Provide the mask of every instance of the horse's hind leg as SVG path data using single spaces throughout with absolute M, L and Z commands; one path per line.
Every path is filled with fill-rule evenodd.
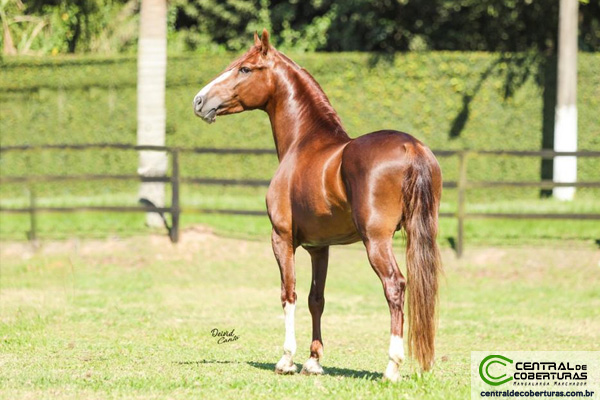
M 388 303 L 391 316 L 391 334 L 389 350 L 389 361 L 384 376 L 387 380 L 396 381 L 400 378 L 399 369 L 399 365 L 405 359 L 403 341 L 404 301 L 406 281 L 399 269 L 392 251 L 392 234 L 383 236 L 366 236 L 364 241 L 370 263 L 382 282 L 386 299 Z
M 400 378 L 399 365 L 405 359 L 403 341 L 404 307 L 405 292 L 407 281 L 400 271 L 393 253 L 392 244 L 392 238 L 402 218 L 400 207 L 401 201 L 399 190 L 392 190 L 394 185 L 386 179 L 382 179 L 363 186 L 370 186 L 372 194 L 370 196 L 358 195 L 352 198 L 354 222 L 366 248 L 369 261 L 373 269 L 381 280 L 391 316 L 391 333 L 389 349 L 389 362 L 383 378 L 396 382 Z M 356 182 L 357 187 L 362 182 Z M 362 193 L 357 190 L 353 193 Z
M 309 308 L 312 318 L 312 342 L 310 348 L 310 357 L 305 363 L 302 369 L 301 373 L 306 374 L 323 374 L 323 369 L 320 364 L 320 360 L 323 356 L 323 344 L 321 334 L 321 317 L 325 306 L 324 291 L 328 265 L 329 251 L 329 247 L 323 247 L 321 248 L 308 248 L 307 251 L 311 254 L 312 268 L 312 276 L 311 287 L 308 302 Z

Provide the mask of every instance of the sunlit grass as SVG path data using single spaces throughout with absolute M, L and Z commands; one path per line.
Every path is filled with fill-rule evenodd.
M 35 254 L 26 243 L 2 245 L 2 278 L 0 282 L 0 398 L 175 398 L 232 399 L 251 398 L 468 399 L 470 351 L 502 349 L 527 350 L 600 350 L 600 298 L 595 284 L 599 281 L 598 254 L 593 248 L 577 247 L 558 249 L 541 248 L 473 249 L 459 262 L 449 249 L 442 252 L 446 274 L 442 280 L 436 363 L 434 371 L 419 377 L 410 360 L 403 367 L 403 380 L 395 385 L 380 380 L 387 361 L 389 314 L 380 283 L 369 266 L 362 245 L 332 248 L 323 325 L 325 377 L 277 376 L 272 370 L 281 352 L 284 330 L 279 295 L 279 273 L 267 240 L 247 241 L 220 237 L 189 230 L 177 247 L 157 235 L 118 240 L 47 243 Z M 303 250 L 297 252 L 298 302 L 296 324 L 298 351 L 295 360 L 299 365 L 309 356 L 310 318 L 306 303 L 310 279 L 309 258 Z M 219 346 L 209 332 L 214 328 L 235 330 L 240 340 Z M 403 270 L 403 257 L 397 256 Z

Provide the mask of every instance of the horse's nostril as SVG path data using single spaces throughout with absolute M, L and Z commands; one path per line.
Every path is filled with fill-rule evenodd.
M 200 110 L 202 108 L 203 102 L 203 96 L 196 96 L 194 99 L 194 105 L 196 109 L 196 110 Z

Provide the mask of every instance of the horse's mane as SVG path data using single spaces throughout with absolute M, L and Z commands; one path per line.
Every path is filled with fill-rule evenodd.
M 318 119 L 314 122 L 319 122 L 320 126 L 329 125 L 328 128 L 333 128 L 331 133 L 347 136 L 339 116 L 331 104 L 327 96 L 319 84 L 307 70 L 300 66 L 284 54 L 278 51 L 275 51 L 279 58 L 291 69 L 297 71 L 298 83 L 303 84 L 303 90 L 296 94 L 300 97 L 311 97 L 317 110 L 310 110 L 314 113 L 320 113 L 322 119 Z

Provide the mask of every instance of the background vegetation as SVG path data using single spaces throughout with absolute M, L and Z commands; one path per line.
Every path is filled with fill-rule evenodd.
M 393 59 L 372 63 L 373 53 L 302 54 L 292 53 L 292 57 L 314 74 L 338 111 L 350 135 L 354 137 L 380 128 L 393 128 L 410 132 L 436 149 L 497 149 L 536 150 L 541 147 L 544 126 L 548 125 L 544 112 L 544 89 L 536 79 L 535 69 L 516 55 L 493 53 L 414 52 L 399 54 Z M 0 73 L 1 145 L 68 143 L 136 142 L 136 59 L 130 56 L 70 56 L 47 58 L 12 58 L 4 60 Z M 220 118 L 214 125 L 207 125 L 193 115 L 190 104 L 200 87 L 223 69 L 235 54 L 199 54 L 171 55 L 169 59 L 167 86 L 167 145 L 184 146 L 274 148 L 268 118 L 260 111 Z M 137 167 L 137 155 L 132 151 L 90 150 L 86 151 L 36 151 L 24 153 L 3 153 L 0 159 L 0 176 L 58 174 L 133 174 Z M 28 206 L 28 189 L 36 191 L 39 206 L 102 205 L 136 205 L 138 184 L 131 182 L 90 182 L 23 185 L 1 184 L 0 201 L 4 207 Z M 467 244 L 579 239 L 590 241 L 600 238 L 600 228 L 591 221 L 473 221 L 466 222 Z M 518 189 L 496 188 L 492 190 L 469 190 L 467 210 L 473 212 L 600 212 L 597 189 L 579 189 L 575 203 L 539 202 L 539 190 L 532 188 Z M 144 231 L 143 215 L 116 215 L 97 214 L 63 215 L 42 214 L 37 218 L 41 237 L 69 237 L 75 231 L 84 236 L 104 236 L 108 233 L 130 234 Z M 275 155 L 188 155 L 181 156 L 182 176 L 270 179 L 277 165 Z M 596 150 L 600 148 L 600 129 L 596 113 L 600 105 L 600 53 L 579 55 L 579 141 L 581 149 Z M 183 207 L 229 208 L 263 210 L 265 188 L 183 186 Z M 468 174 L 470 180 L 539 180 L 541 169 L 540 159 L 489 156 L 470 159 Z M 202 221 L 228 234 L 269 235 L 268 219 L 258 217 L 234 218 L 183 213 L 184 226 Z M 23 239 L 29 227 L 28 217 L 2 214 L 0 237 Z M 578 175 L 582 181 L 598 180 L 599 160 L 580 158 Z M 440 157 L 446 181 L 457 180 L 457 159 Z M 456 211 L 456 191 L 445 190 L 441 211 Z M 442 242 L 456 235 L 455 220 L 442 220 Z M 515 76 L 524 81 L 515 85 Z
M 315 51 L 370 51 L 390 53 L 409 50 L 529 51 L 547 54 L 555 54 L 558 16 L 558 0 L 432 0 L 425 2 L 417 0 L 354 0 L 341 2 L 330 0 L 171 0 L 169 4 L 168 24 L 169 30 L 169 46 L 174 50 L 242 50 L 246 45 L 246 36 L 264 27 L 272 30 L 275 43 L 279 48 Z M 139 0 L 0 0 L 0 9 L 4 32 L 2 40 L 5 55 L 17 52 L 44 54 L 92 52 L 114 53 L 135 51 Z M 600 48 L 600 2 L 580 0 L 580 50 L 597 52 Z
M 174 0 L 169 2 L 168 25 L 170 50 L 167 83 L 167 144 L 180 146 L 243 147 L 273 147 L 268 120 L 260 111 L 226 118 L 209 127 L 193 116 L 189 102 L 196 92 L 251 43 L 252 31 L 269 28 L 274 42 L 315 76 L 340 114 L 349 133 L 353 137 L 382 128 L 400 129 L 415 135 L 435 149 L 502 149 L 535 150 L 552 147 L 556 72 L 557 1 L 465 0 L 420 2 L 411 0 L 394 1 L 356 0 L 346 2 L 257 0 Z M 43 57 L 3 57 L 0 63 L 0 138 L 2 145 L 64 143 L 136 142 L 136 50 L 139 5 L 137 0 L 0 0 L 0 13 L 3 25 L 2 46 L 5 54 L 35 54 Z M 0 159 L 1 176 L 18 175 L 106 173 L 131 174 L 137 168 L 137 155 L 130 151 L 57 152 L 3 153 Z M 579 149 L 600 149 L 600 129 L 596 110 L 600 108 L 599 3 L 580 1 L 579 114 Z M 85 182 L 74 184 L 1 185 L 0 191 L 2 206 L 23 206 L 29 203 L 28 190 L 36 191 L 40 205 L 108 204 L 135 205 L 137 185 L 130 182 Z M 577 201 L 568 205 L 554 202 L 540 203 L 538 189 L 469 190 L 470 211 L 524 211 L 597 212 L 597 190 L 577 190 Z M 182 157 L 183 176 L 270 179 L 277 163 L 274 156 L 233 156 L 189 155 Z M 470 180 L 536 180 L 549 177 L 547 167 L 536 158 L 476 157 L 468 163 Z M 184 205 L 230 208 L 264 209 L 264 188 L 203 187 L 184 187 Z M 570 224 L 571 231 L 558 222 L 525 223 L 521 231 L 538 238 L 550 238 L 597 237 L 599 232 L 580 222 Z M 47 234 L 65 235 L 64 226 L 84 227 L 85 218 L 68 217 L 44 215 L 39 223 Z M 514 223 L 485 225 L 473 220 L 467 230 L 472 239 L 498 233 L 498 237 L 514 236 Z M 92 218 L 84 230 L 93 235 L 97 226 L 143 227 L 141 218 Z M 28 220 L 3 214 L 2 233 L 27 230 Z M 580 180 L 597 180 L 598 161 L 579 159 Z M 457 179 L 456 158 L 442 158 L 445 180 Z M 204 216 L 202 220 L 235 232 L 235 222 Z M 454 212 L 456 192 L 447 190 L 442 208 Z M 244 220 L 249 232 L 263 231 L 263 225 Z
M 326 54 L 294 54 L 293 58 L 310 71 L 322 85 L 342 119 L 349 134 L 354 137 L 378 129 L 391 128 L 410 132 L 434 149 L 496 149 L 535 150 L 541 147 L 544 118 L 543 90 L 525 64 L 519 72 L 525 80 L 515 89 L 510 89 L 514 76 L 514 59 L 506 55 L 482 53 L 428 52 L 399 54 L 394 60 L 373 65 L 369 54 L 350 53 Z M 0 90 L 2 145 L 60 143 L 136 142 L 136 60 L 131 57 L 69 57 L 48 59 L 7 59 L 2 65 Z M 216 55 L 199 54 L 169 57 L 167 87 L 167 144 L 174 146 L 239 147 L 273 148 L 268 118 L 260 111 L 218 119 L 215 125 L 206 125 L 192 114 L 190 102 L 199 88 L 222 70 L 235 55 L 230 54 Z M 56 173 L 132 173 L 136 168 L 137 159 L 131 152 L 90 150 L 67 153 L 61 152 L 5 153 L 0 160 L 1 175 L 13 175 Z M 600 139 L 597 112 L 600 107 L 600 54 L 582 54 L 579 60 L 579 148 L 592 150 L 600 148 Z M 182 159 L 183 174 L 230 178 L 270 178 L 276 166 L 274 156 L 232 156 L 188 155 Z M 472 159 L 468 176 L 473 180 L 539 180 L 541 164 L 538 158 L 488 157 Z M 600 169 L 600 161 L 582 158 L 579 162 L 579 176 L 582 181 L 592 180 Z M 442 159 L 446 180 L 455 180 L 457 171 L 455 158 Z M 531 189 L 528 195 L 537 196 L 537 190 Z

